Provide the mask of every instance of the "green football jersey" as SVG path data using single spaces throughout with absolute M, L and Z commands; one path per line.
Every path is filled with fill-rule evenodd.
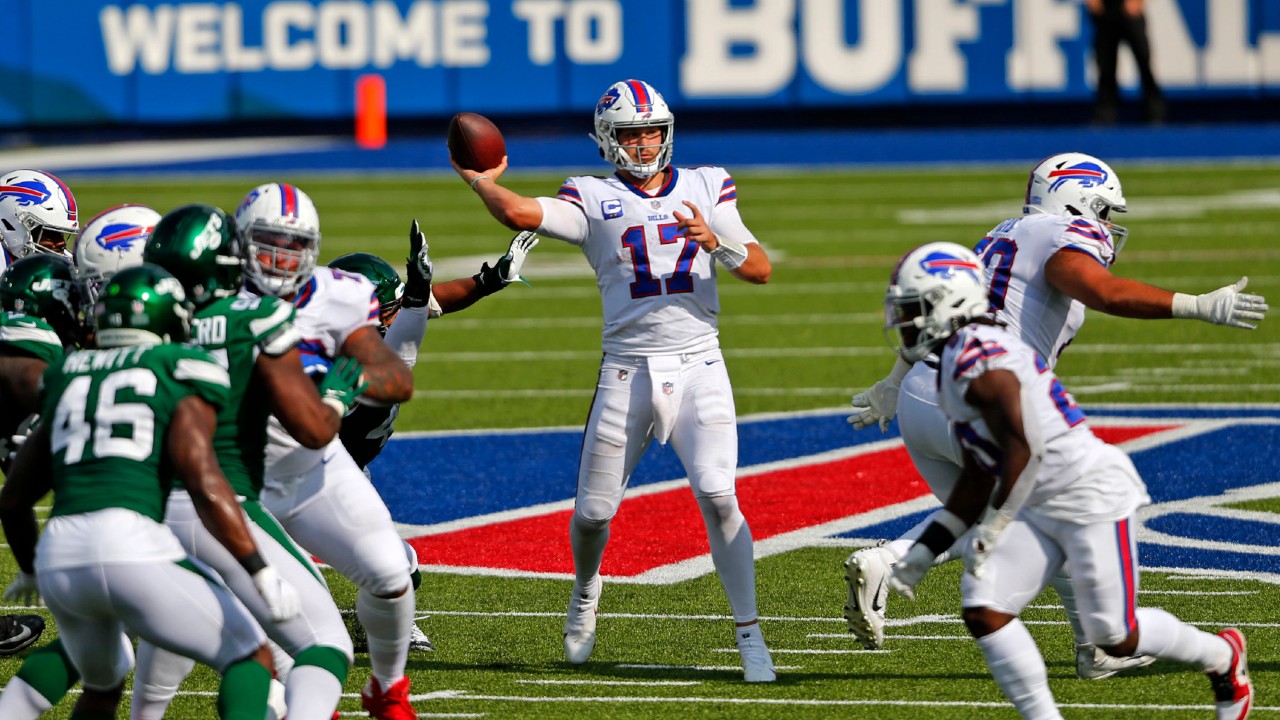
M 71 515 L 109 508 L 125 508 L 162 522 L 166 498 L 172 485 L 165 441 L 179 401 L 194 394 L 220 409 L 227 404 L 230 382 L 226 370 L 204 349 L 186 345 L 160 344 L 72 352 L 44 373 L 41 392 L 42 416 L 49 425 L 53 463 L 52 481 L 54 499 L 51 516 Z
M 230 484 L 237 493 L 253 500 L 258 499 L 263 483 L 265 445 L 267 441 L 267 422 L 271 411 L 265 390 L 255 370 L 258 353 L 279 356 L 296 345 L 301 337 L 293 323 L 294 305 L 278 298 L 243 294 L 217 300 L 196 312 L 193 321 L 193 341 L 209 351 L 228 371 L 230 378 L 230 402 L 219 412 L 214 447 L 220 464 Z
M 0 316 L 0 346 L 21 352 L 52 365 L 61 360 L 64 350 L 56 331 L 43 319 L 17 312 L 2 312 Z

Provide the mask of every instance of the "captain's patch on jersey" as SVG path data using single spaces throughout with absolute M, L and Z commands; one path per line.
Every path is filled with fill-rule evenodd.
M 571 578 L 572 560 L 567 540 L 582 432 L 571 430 L 396 435 L 372 469 L 374 480 L 405 536 L 418 551 L 421 564 L 435 572 Z M 1088 418 L 1098 436 L 1129 451 L 1154 502 L 1140 511 L 1139 559 L 1145 569 L 1236 575 L 1280 583 L 1274 564 L 1280 549 L 1280 515 L 1250 509 L 1249 502 L 1280 497 L 1280 473 L 1264 448 L 1280 447 L 1280 408 L 1148 408 L 1093 409 Z M 741 420 L 738 498 L 752 529 L 758 558 L 810 545 L 855 544 L 898 536 L 938 505 L 912 466 L 897 433 L 851 432 L 841 411 Z M 640 462 L 612 529 L 601 571 L 614 582 L 673 583 L 713 572 L 700 514 L 675 453 L 655 444 Z

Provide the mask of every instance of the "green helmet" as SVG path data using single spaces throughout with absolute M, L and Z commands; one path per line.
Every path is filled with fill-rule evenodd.
M 172 342 L 180 343 L 189 340 L 192 310 L 180 281 L 163 268 L 149 262 L 117 272 L 107 284 L 100 289 L 93 311 L 97 345 L 104 348 Z
M 231 296 L 240 291 L 243 277 L 242 242 L 233 219 L 220 209 L 205 204 L 191 204 L 170 211 L 157 223 L 144 249 L 143 260 L 166 269 L 181 282 L 195 307 L 202 307 L 219 298 Z
M 368 253 L 359 252 L 343 255 L 331 261 L 328 267 L 362 275 L 374 284 L 380 307 L 380 321 L 379 330 L 384 336 L 387 329 L 400 309 L 405 287 L 396 270 L 387 262 L 378 256 Z
M 55 330 L 64 345 L 74 345 L 79 327 L 77 316 L 78 291 L 72 276 L 71 262 L 60 255 L 34 254 L 19 260 L 7 268 L 0 277 L 0 308 L 7 311 L 24 313 L 44 320 Z

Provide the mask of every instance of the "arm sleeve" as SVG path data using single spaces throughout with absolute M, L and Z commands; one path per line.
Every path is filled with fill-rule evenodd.
M 743 245 L 759 242 L 745 225 L 741 218 L 735 200 L 716 205 L 709 220 L 709 228 L 720 238 Z
M 543 210 L 543 220 L 537 232 L 578 246 L 584 245 L 587 237 L 589 226 L 585 213 L 579 204 L 560 198 L 539 197 L 535 198 Z
M 385 340 L 390 347 L 399 355 L 408 367 L 412 369 L 415 365 L 419 349 L 424 337 L 427 324 L 430 314 L 430 305 L 421 307 L 403 308 L 397 313 L 395 320 L 388 329 Z

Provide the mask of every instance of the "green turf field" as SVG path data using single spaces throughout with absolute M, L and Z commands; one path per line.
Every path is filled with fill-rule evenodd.
M 1015 718 L 986 671 L 981 655 L 957 618 L 959 565 L 946 566 L 926 577 L 918 603 L 892 598 L 889 617 L 915 621 L 890 629 L 885 652 L 859 651 L 839 618 L 845 591 L 840 566 L 850 548 L 834 543 L 768 557 L 758 562 L 759 603 L 780 677 L 772 687 L 741 684 L 722 591 L 713 575 L 671 586 L 613 585 L 605 589 L 597 651 L 588 665 L 574 670 L 564 663 L 559 640 L 569 582 L 433 574 L 417 598 L 423 625 L 439 650 L 409 657 L 416 705 L 422 717 L 559 718 Z M 980 169 L 751 172 L 736 173 L 742 215 L 773 257 L 773 280 L 763 288 L 721 278 L 721 332 L 740 414 L 831 408 L 847 404 L 851 393 L 881 378 L 894 361 L 880 331 L 882 294 L 893 264 L 908 248 L 935 239 L 972 245 L 1000 220 L 1020 213 L 1026 167 Z M 432 321 L 415 374 L 417 398 L 402 409 L 398 431 L 581 425 L 592 392 L 600 351 L 599 298 L 589 268 L 577 249 L 546 238 L 524 268 L 532 287 L 516 285 L 457 316 Z M 1206 292 L 1249 275 L 1249 289 L 1280 303 L 1280 165 L 1116 164 L 1132 211 L 1120 221 L 1131 231 L 1115 273 L 1183 292 Z M 402 262 L 410 218 L 418 217 L 431 243 L 439 280 L 471 274 L 504 252 L 511 234 L 489 218 L 476 197 L 454 176 L 382 175 L 92 180 L 69 176 L 84 218 L 121 201 L 148 204 L 161 211 L 199 200 L 233 210 L 243 193 L 261 181 L 295 182 L 317 201 L 324 235 L 321 260 L 360 249 Z M 1084 407 L 1106 403 L 1280 403 L 1280 317 L 1250 333 L 1188 321 L 1130 322 L 1093 313 L 1057 369 Z M 1025 614 L 1048 662 L 1052 688 L 1067 718 L 1199 718 L 1212 716 L 1207 680 L 1174 664 L 1159 663 L 1125 678 L 1097 682 L 1075 681 L 1069 629 L 1049 593 Z M 1248 633 L 1260 718 L 1280 713 L 1277 617 L 1280 587 L 1260 582 L 1148 575 L 1143 576 L 1143 604 L 1158 605 L 1209 630 L 1236 623 Z M 563 175 L 512 175 L 505 184 L 527 194 L 553 194 Z M 170 717 L 213 717 L 211 696 L 181 696 Z M 360 656 L 345 691 L 356 694 L 368 675 L 368 656 Z M 353 586 L 330 575 L 341 606 L 354 607 Z M 206 671 L 183 686 L 194 693 L 216 688 Z M 20 661 L 0 658 L 0 680 L 13 674 Z M 1275 500 L 1241 505 L 1259 512 L 1277 512 Z M 339 709 L 357 717 L 360 702 L 351 694 Z M 0 576 L 6 583 L 14 565 L 6 553 Z M 1263 464 L 1270 448 L 1254 448 Z M 65 706 L 49 717 L 69 717 Z

